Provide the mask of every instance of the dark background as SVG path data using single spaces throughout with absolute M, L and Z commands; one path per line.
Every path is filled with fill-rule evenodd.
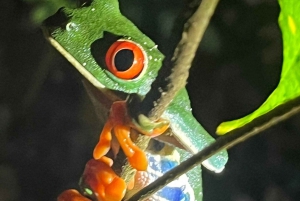
M 59 193 L 68 188 L 76 187 L 79 178 L 97 140 L 101 127 L 96 117 L 92 106 L 82 86 L 80 74 L 46 42 L 38 26 L 42 18 L 55 12 L 58 6 L 46 1 L 33 1 L 10 0 L 1 2 L 0 15 L 0 201 L 41 201 L 54 200 Z M 214 133 L 217 125 L 223 121 L 244 116 L 259 106 L 277 85 L 279 79 L 282 60 L 282 45 L 281 34 L 277 22 L 280 8 L 276 0 L 221 0 L 194 61 L 187 87 L 191 98 L 194 114 L 210 133 Z M 203 169 L 204 201 L 285 201 L 300 200 L 300 162 L 299 158 L 300 146 L 299 124 L 300 116 L 298 115 L 285 122 L 272 128 L 229 150 L 230 159 L 224 171 L 219 176 Z M 183 20 L 182 15 L 185 2 L 178 0 L 120 0 L 121 8 L 124 14 L 129 18 L 146 34 L 155 41 L 163 52 L 169 54 L 176 43 L 169 41 L 171 36 L 175 42 L 180 34 Z M 176 29 L 172 29 L 175 21 Z

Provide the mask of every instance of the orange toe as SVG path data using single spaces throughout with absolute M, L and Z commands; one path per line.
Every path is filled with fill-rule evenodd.
M 112 128 L 112 125 L 110 121 L 107 121 L 100 135 L 100 138 L 98 143 L 94 149 L 93 155 L 94 159 L 99 159 L 106 154 L 107 154 L 110 149 L 111 145 L 112 136 L 111 132 Z
M 131 166 L 137 170 L 140 171 L 146 171 L 148 166 L 148 161 L 146 155 L 142 150 L 138 149 L 139 150 L 135 150 L 134 155 L 132 157 L 128 157 L 128 160 Z
M 99 160 L 103 162 L 109 166 L 110 168 L 113 164 L 113 160 L 111 158 L 104 156 L 99 159 Z
M 132 141 L 130 137 L 130 127 L 122 125 L 116 125 L 114 128 L 115 135 L 121 146 L 124 153 L 128 158 L 130 165 L 134 168 L 139 171 L 143 171 L 147 169 L 148 163 L 146 156 L 146 154 L 136 145 Z
M 155 128 L 151 134 L 150 135 L 150 136 L 155 137 L 162 134 L 169 128 L 169 124 L 164 124 L 166 125 L 161 126 L 163 127 Z
M 105 191 L 106 195 L 106 197 L 107 201 L 118 201 L 122 200 L 126 192 L 127 186 L 124 180 L 118 177 L 115 177 L 111 183 L 107 186 Z

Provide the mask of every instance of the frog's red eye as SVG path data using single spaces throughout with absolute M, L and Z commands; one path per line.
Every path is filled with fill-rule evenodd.
M 145 65 L 145 57 L 143 51 L 140 46 L 139 46 L 135 43 L 133 41 L 127 40 L 118 40 L 111 45 L 106 54 L 105 60 L 108 70 L 117 77 L 123 79 L 132 79 L 137 77 L 142 71 Z

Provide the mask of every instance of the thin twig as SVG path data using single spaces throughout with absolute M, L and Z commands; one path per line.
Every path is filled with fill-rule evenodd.
M 159 118 L 176 95 L 179 90 L 185 87 L 191 65 L 199 44 L 202 38 L 217 5 L 219 0 L 203 0 L 200 5 L 196 11 L 188 20 L 185 24 L 181 39 L 176 48 L 172 60 L 172 71 L 169 77 L 165 80 L 166 82 L 159 85 L 159 87 L 152 87 L 151 91 L 148 93 L 142 102 L 140 108 L 136 111 L 144 114 L 150 119 L 154 120 Z M 162 80 L 157 79 L 158 82 Z M 156 85 L 155 82 L 152 86 Z
M 152 88 L 142 101 L 138 107 L 134 99 L 134 97 L 130 103 L 133 106 L 129 106 L 131 114 L 136 117 L 141 113 L 146 115 L 149 119 L 154 120 L 159 118 L 163 113 L 169 104 L 174 98 L 179 90 L 185 87 L 191 65 L 200 42 L 203 36 L 211 18 L 214 12 L 219 0 L 203 0 L 198 8 L 192 16 L 188 20 L 185 24 L 181 39 L 176 48 L 172 60 L 172 67 L 171 74 L 165 80 L 164 78 L 165 75 L 160 71 L 159 75 L 155 82 L 153 83 Z M 133 198 L 132 200 L 138 200 Z M 162 83 L 161 80 L 164 80 Z
M 263 116 L 252 122 L 248 125 L 240 129 L 235 130 L 227 134 L 226 136 L 218 138 L 215 142 L 187 160 L 183 162 L 178 166 L 166 173 L 161 177 L 141 190 L 131 197 L 123 201 L 141 201 L 149 197 L 169 183 L 183 174 L 190 170 L 197 165 L 198 165 L 211 156 L 225 149 L 228 149 L 239 143 L 244 141 L 249 138 L 283 121 L 300 112 L 300 97 L 283 105 L 279 106 L 270 112 Z M 287 108 L 287 107 L 291 109 L 285 112 Z M 259 126 L 254 126 L 258 123 L 260 123 Z

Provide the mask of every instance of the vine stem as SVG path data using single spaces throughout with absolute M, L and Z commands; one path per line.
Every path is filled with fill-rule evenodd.
M 204 149 L 190 158 L 183 162 L 179 165 L 166 173 L 161 177 L 138 192 L 131 197 L 124 200 L 125 201 L 141 201 L 149 197 L 159 190 L 172 181 L 176 179 L 186 172 L 190 170 L 194 167 L 200 164 L 205 160 L 211 156 L 225 149 L 228 149 L 239 143 L 244 141 L 249 138 L 283 121 L 300 112 L 300 97 L 298 98 L 280 106 L 279 106 L 270 112 L 258 118 L 246 126 L 242 128 L 234 130 L 222 137 L 218 138 L 215 142 Z M 286 107 L 291 108 L 287 112 Z M 278 114 L 275 117 L 274 114 Z
M 165 77 L 159 73 L 158 79 L 154 82 L 150 91 L 145 97 L 138 108 L 134 105 L 137 111 L 133 111 L 134 117 L 139 115 L 135 113 L 142 113 L 146 115 L 149 119 L 154 120 L 158 119 L 163 113 L 170 103 L 174 98 L 179 90 L 185 87 L 189 73 L 189 70 L 200 42 L 203 36 L 211 18 L 219 1 L 220 0 L 202 0 L 200 5 L 195 12 L 187 21 L 184 26 L 184 28 L 181 39 L 175 49 L 171 63 L 172 69 L 170 74 L 166 79 L 162 78 L 161 80 L 159 76 Z

